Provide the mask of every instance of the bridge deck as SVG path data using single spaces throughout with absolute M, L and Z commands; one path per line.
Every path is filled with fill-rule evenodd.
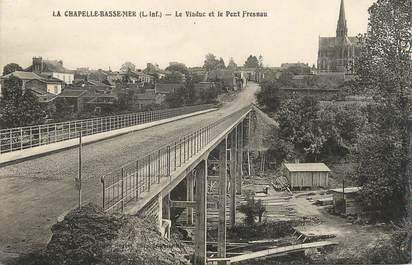
M 0 256 L 6 252 L 25 253 L 44 246 L 51 234 L 49 229 L 58 217 L 76 205 L 77 194 L 74 188 L 74 179 L 77 174 L 77 149 L 70 149 L 56 153 L 0 168 L 0 210 L 2 214 L 2 220 L 0 224 Z M 239 96 L 230 104 L 217 111 L 138 131 L 88 145 L 83 148 L 83 175 L 89 180 L 83 185 L 84 191 L 84 200 L 100 203 L 102 199 L 98 196 L 101 192 L 100 177 L 109 171 L 150 152 L 178 138 L 183 135 L 202 127 L 247 105 L 254 101 L 254 94 L 258 86 L 251 83 L 247 89 L 241 92 Z

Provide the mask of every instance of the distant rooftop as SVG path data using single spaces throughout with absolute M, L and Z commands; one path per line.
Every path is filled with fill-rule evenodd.
M 40 76 L 35 73 L 32 72 L 16 71 L 15 72 L 2 76 L 2 79 L 7 79 L 13 76 L 14 77 L 18 78 L 22 80 L 33 80 L 35 79 L 40 80 L 44 78 Z
M 323 163 L 286 163 L 284 164 L 288 171 L 293 172 L 330 172 L 331 170 Z

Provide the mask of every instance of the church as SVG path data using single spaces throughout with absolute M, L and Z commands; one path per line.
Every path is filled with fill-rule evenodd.
M 336 32 L 336 37 L 319 37 L 319 45 L 317 65 L 318 73 L 330 73 L 334 72 L 345 73 L 353 73 L 354 60 L 359 54 L 359 42 L 357 37 L 348 37 L 348 31 L 347 22 L 345 14 L 345 9 L 344 0 L 341 1 L 339 16 Z

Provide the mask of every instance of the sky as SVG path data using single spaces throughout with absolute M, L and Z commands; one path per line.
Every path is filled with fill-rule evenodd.
M 210 0 L 206 1 L 184 0 L 47 0 L 0 0 L 0 68 L 9 63 L 14 62 L 26 67 L 30 65 L 33 56 L 40 56 L 46 59 L 62 59 L 66 68 L 89 67 L 93 69 L 109 69 L 116 70 L 126 61 L 132 62 L 139 68 L 144 68 L 147 62 L 157 63 L 163 68 L 173 61 L 182 62 L 189 66 L 202 66 L 206 53 L 212 53 L 228 62 L 231 56 L 241 66 L 250 54 L 263 56 L 265 66 L 276 66 L 288 62 L 304 62 L 312 65 L 317 62 L 318 36 L 335 36 L 336 26 L 339 12 L 340 0 Z M 368 8 L 375 0 L 345 0 L 346 16 L 350 36 L 366 32 L 368 20 Z M 115 17 L 64 17 L 64 11 L 100 11 L 102 10 L 137 11 L 157 11 L 162 12 L 163 18 Z M 240 17 L 216 17 L 218 11 L 230 11 L 267 12 L 267 17 L 244 18 Z M 215 17 L 175 17 L 175 12 L 187 11 L 215 12 Z M 61 17 L 54 17 L 53 12 L 61 11 Z M 169 18 L 163 15 L 167 13 L 173 14 Z

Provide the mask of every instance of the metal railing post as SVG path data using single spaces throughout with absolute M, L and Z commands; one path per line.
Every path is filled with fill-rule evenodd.
M 104 177 L 105 176 L 101 177 L 102 189 L 102 208 L 104 212 L 105 210 L 105 181 Z
M 151 172 L 151 155 L 149 155 L 148 158 L 148 190 L 150 193 L 151 183 L 151 176 L 150 178 Z
M 121 210 L 123 213 L 124 209 L 124 169 L 122 166 L 121 173 Z
M 174 170 L 176 170 L 177 162 L 177 152 L 176 154 L 177 150 L 177 143 L 175 140 L 174 149 Z
M 158 154 L 158 170 L 157 168 L 158 172 L 157 171 L 158 179 L 158 184 L 160 184 L 160 178 L 161 164 L 160 165 L 161 159 L 161 152 L 159 149 Z
M 136 185 L 135 189 L 137 190 L 135 190 L 136 196 L 136 201 L 138 200 L 139 194 L 139 162 L 137 159 L 136 164 L 136 175 L 135 173 L 136 179 Z
M 171 170 L 170 166 L 171 168 L 170 157 L 170 145 L 168 145 L 167 150 L 168 148 L 167 153 L 167 173 L 169 177 L 170 182 L 171 180 Z
M 20 128 L 20 149 L 23 149 L 23 130 L 24 129 Z

